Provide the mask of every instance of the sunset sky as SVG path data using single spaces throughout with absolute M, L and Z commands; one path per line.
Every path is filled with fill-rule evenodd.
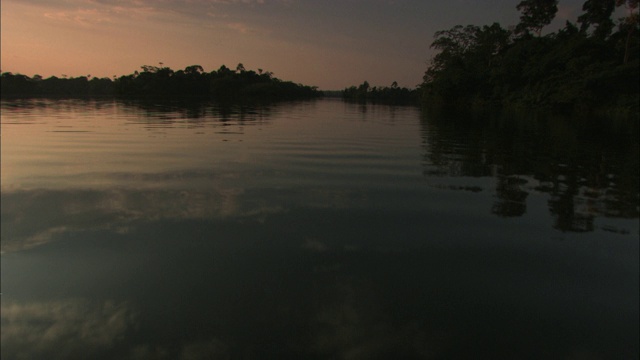
M 110 77 L 131 74 L 143 65 L 164 65 L 176 70 L 195 64 L 203 66 L 206 71 L 216 70 L 223 64 L 232 68 L 242 62 L 247 70 L 265 69 L 281 79 L 318 87 L 325 90 L 338 89 L 368 81 L 372 85 L 387 86 L 396 80 L 400 86 L 412 88 L 419 83 L 434 52 L 429 48 L 435 31 L 446 29 L 458 24 L 486 25 L 497 22 L 506 27 L 518 23 L 517 1 L 495 0 L 167 0 L 1 0 L 1 71 L 48 77 L 54 75 Z M 574 21 L 581 12 L 582 0 L 560 0 L 558 14 L 551 28 L 562 26 L 567 19 Z

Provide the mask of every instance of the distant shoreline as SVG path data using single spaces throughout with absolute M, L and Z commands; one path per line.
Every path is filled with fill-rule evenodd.
M 317 88 L 278 79 L 270 72 L 247 70 L 239 63 L 234 71 L 223 65 L 217 70 L 206 73 L 200 65 L 187 66 L 184 70 L 175 71 L 167 67 L 158 67 L 145 65 L 141 67 L 142 71 L 112 79 L 83 76 L 72 78 L 60 78 L 53 76 L 45 79 L 37 75 L 33 77 L 7 72 L 1 74 L 1 90 L 2 98 L 23 97 L 103 97 L 132 98 L 193 98 L 227 100 L 255 99 L 260 100 L 281 100 L 319 97 L 323 95 Z

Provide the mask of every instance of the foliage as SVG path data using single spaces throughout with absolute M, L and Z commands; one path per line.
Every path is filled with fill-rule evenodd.
M 558 0 L 523 0 L 517 5 L 517 9 L 523 13 L 520 18 L 520 22 L 516 28 L 516 32 L 521 33 L 531 30 L 535 32 L 539 36 L 543 27 L 550 24 L 558 10 L 557 6 Z
M 31 78 L 25 75 L 6 72 L 1 74 L 1 85 L 2 97 L 31 96 L 61 96 L 65 97 L 78 96 L 102 96 L 113 95 L 114 91 L 113 80 L 106 78 L 90 78 L 90 75 L 73 78 L 59 78 L 55 76 L 44 79 L 39 75 L 35 75 Z
M 262 99 L 267 100 L 294 99 L 322 96 L 316 88 L 277 79 L 269 72 L 246 70 L 242 64 L 237 65 L 235 72 L 223 65 L 218 70 L 208 73 L 199 65 L 188 66 L 183 70 L 174 71 L 168 67 L 145 65 L 141 66 L 141 72 L 136 71 L 132 74 L 121 76 L 112 80 L 108 78 L 91 78 L 83 76 L 75 78 L 60 78 L 53 76 L 44 80 L 38 75 L 33 77 L 5 72 L 1 75 L 2 97 L 29 96 L 59 96 L 68 97 L 91 96 L 111 96 L 141 98 L 156 97 L 169 97 L 212 98 L 222 100 Z
M 495 23 L 490 26 L 458 25 L 448 30 L 436 32 L 431 46 L 439 51 L 426 71 L 421 86 L 422 97 L 424 102 L 450 104 L 500 105 L 512 107 L 564 109 L 568 111 L 598 109 L 604 111 L 614 110 L 637 115 L 639 106 L 639 34 L 637 10 L 637 0 L 617 2 L 627 7 L 629 15 L 619 20 L 617 30 L 612 32 L 611 5 L 597 0 L 587 0 L 582 8 L 586 11 L 578 20 L 581 24 L 580 28 L 573 23 L 567 22 L 564 28 L 543 36 L 533 36 L 529 33 L 508 30 Z M 525 28 L 536 30 L 529 24 Z M 530 4 L 542 2 L 521 2 Z
M 367 81 L 365 81 L 357 87 L 353 86 L 346 88 L 342 92 L 342 98 L 349 101 L 355 101 L 364 102 L 369 101 L 373 103 L 381 103 L 397 105 L 404 104 L 413 104 L 418 103 L 418 94 L 417 90 L 410 90 L 410 89 L 398 86 L 397 82 L 393 82 L 390 87 L 371 87 Z
M 610 35 L 614 27 L 614 23 L 611 16 L 615 8 L 615 2 L 610 0 L 588 0 L 584 3 L 583 8 L 584 13 L 578 17 L 578 22 L 581 23 L 581 31 L 586 31 L 590 25 L 595 25 L 595 29 L 593 35 L 598 38 L 603 40 Z

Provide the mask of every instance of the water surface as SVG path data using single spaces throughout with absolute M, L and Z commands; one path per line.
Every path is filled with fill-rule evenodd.
M 1 133 L 2 357 L 62 359 L 336 358 L 341 359 L 401 358 L 637 358 L 639 354 L 638 127 L 595 119 L 502 115 L 472 116 L 401 107 L 353 104 L 330 100 L 256 106 L 72 100 L 3 100 Z

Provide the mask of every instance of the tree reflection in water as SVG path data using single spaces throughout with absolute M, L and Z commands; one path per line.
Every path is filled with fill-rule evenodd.
M 494 214 L 503 217 L 516 217 L 524 215 L 527 210 L 527 197 L 532 191 L 549 194 L 548 208 L 554 218 L 553 227 L 559 230 L 576 232 L 593 231 L 595 217 L 638 218 L 638 185 L 639 175 L 638 122 L 633 120 L 593 118 L 569 118 L 558 115 L 489 114 L 465 113 L 449 110 L 425 110 L 422 121 L 422 137 L 424 174 L 428 177 L 495 177 L 495 201 L 490 211 Z M 609 228 L 608 231 L 623 231 Z M 458 187 L 466 190 L 469 186 Z

